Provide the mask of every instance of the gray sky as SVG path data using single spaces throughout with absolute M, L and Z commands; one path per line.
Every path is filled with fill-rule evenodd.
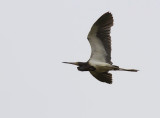
M 160 41 L 160 1 L 158 0 L 99 0 L 95 1 L 91 0 L 32 0 L 20 1 L 22 0 L 1 0 L 0 3 L 0 85 L 0 117 L 3 118 L 107 118 L 160 118 L 160 98 L 160 65 L 159 61 Z M 92 25 L 101 15 L 108 11 L 112 12 L 114 19 L 114 25 L 111 32 L 112 40 L 112 60 L 115 65 L 126 68 L 133 68 L 141 70 L 137 73 L 125 72 L 112 72 L 113 76 L 113 84 L 111 85 L 104 83 L 98 81 L 87 72 L 79 72 L 74 66 L 62 64 L 61 61 L 87 61 L 90 56 L 90 47 L 86 37 Z

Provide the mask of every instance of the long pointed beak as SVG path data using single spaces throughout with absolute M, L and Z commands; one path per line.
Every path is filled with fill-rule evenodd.
M 76 65 L 78 66 L 78 62 L 61 62 L 63 63 Z

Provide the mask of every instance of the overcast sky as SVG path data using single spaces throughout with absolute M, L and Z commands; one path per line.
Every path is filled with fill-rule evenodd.
M 0 117 L 3 118 L 160 118 L 160 43 L 160 0 L 72 0 L 1 0 L 0 3 Z M 98 81 L 87 72 L 80 72 L 74 66 L 60 63 L 64 61 L 87 61 L 90 56 L 90 46 L 87 40 L 87 35 L 93 23 L 103 14 L 108 11 L 112 12 L 114 19 L 114 25 L 111 30 L 112 44 L 112 62 L 116 65 L 126 68 L 133 68 L 141 70 L 137 73 L 125 72 L 112 72 L 113 76 L 113 84 L 111 85 L 104 83 Z

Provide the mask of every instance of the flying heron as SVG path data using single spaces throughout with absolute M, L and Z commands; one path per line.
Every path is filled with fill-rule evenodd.
M 105 83 L 111 84 L 112 82 L 112 74 L 108 72 L 112 70 L 128 71 L 132 72 L 136 72 L 139 70 L 133 69 L 127 69 L 121 68 L 112 64 L 111 59 L 111 41 L 110 32 L 111 28 L 113 25 L 113 18 L 111 13 L 110 12 L 106 12 L 108 13 L 103 14 L 93 25 L 89 33 L 87 38 L 91 46 L 91 54 L 90 59 L 86 62 L 64 62 L 62 63 L 72 64 L 78 66 L 77 69 L 80 71 L 88 71 L 98 80 L 102 82 L 107 82 Z

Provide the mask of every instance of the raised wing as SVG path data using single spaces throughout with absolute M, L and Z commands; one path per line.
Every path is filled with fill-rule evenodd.
M 103 14 L 93 25 L 88 35 L 88 39 L 91 46 L 91 55 L 90 60 L 98 61 L 102 62 L 106 62 L 107 63 L 112 64 L 111 59 L 111 43 L 110 30 L 112 25 L 113 27 L 113 18 L 111 13 L 107 12 L 108 13 Z
M 100 73 L 95 71 L 90 71 L 91 74 L 98 80 L 102 82 L 105 82 L 109 84 L 112 84 L 112 74 L 107 72 Z

